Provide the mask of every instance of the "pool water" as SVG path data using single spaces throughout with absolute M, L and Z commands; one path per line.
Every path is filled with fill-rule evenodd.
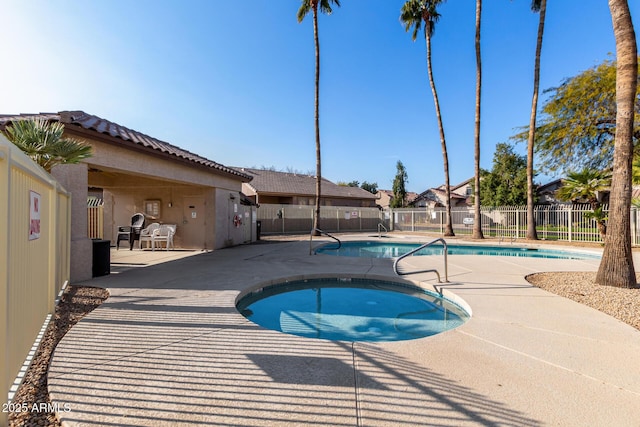
M 259 325 L 269 329 L 304 337 L 341 341 L 394 341 L 409 340 L 433 335 L 461 326 L 469 317 L 468 313 L 455 303 L 434 293 L 403 283 L 377 280 L 352 278 L 348 279 L 325 278 L 290 282 L 262 288 L 243 297 L 237 304 L 237 308 L 246 318 Z
M 509 245 L 497 246 L 448 244 L 448 255 L 455 255 L 511 256 L 520 257 L 550 258 L 561 259 L 599 259 L 601 255 L 584 252 L 575 252 L 560 250 L 513 246 Z M 406 243 L 363 241 L 342 242 L 341 248 L 336 249 L 336 243 L 328 243 L 316 249 L 316 253 L 330 255 L 353 257 L 388 258 L 395 258 L 419 247 L 423 243 Z M 419 251 L 413 255 L 441 255 L 444 247 L 440 244 L 435 244 Z

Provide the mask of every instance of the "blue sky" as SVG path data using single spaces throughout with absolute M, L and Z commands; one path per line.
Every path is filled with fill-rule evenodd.
M 311 16 L 299 25 L 295 17 L 300 1 L 142 0 L 95 0 L 87 2 L 64 0 L 5 0 L 0 34 L 4 47 L 0 62 L 3 87 L 0 99 L 0 114 L 82 110 L 171 143 L 225 165 L 315 172 L 314 107 L 314 48 Z M 424 38 L 413 42 L 398 20 L 402 0 L 343 0 L 331 16 L 320 15 L 321 85 L 320 109 L 323 176 L 333 181 L 375 181 L 380 188 L 390 188 L 400 159 L 408 172 L 408 190 L 419 192 L 444 182 L 442 156 L 433 102 L 427 79 Z M 490 169 L 496 143 L 504 142 L 529 121 L 538 15 L 530 11 L 530 0 L 484 0 L 482 48 L 483 69 L 481 167 Z M 439 94 L 449 152 L 451 184 L 473 177 L 475 85 L 475 0 L 451 0 L 443 5 L 432 43 L 434 76 Z M 542 55 L 541 90 L 555 86 L 565 79 L 615 56 L 615 41 L 606 0 L 562 0 L 549 2 Z M 640 1 L 629 0 L 637 35 L 640 31 Z

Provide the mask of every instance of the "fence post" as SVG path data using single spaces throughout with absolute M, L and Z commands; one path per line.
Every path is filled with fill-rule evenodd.
M 569 207 L 568 218 L 568 241 L 571 242 L 572 242 L 572 223 L 573 209 L 573 205 L 570 205 Z

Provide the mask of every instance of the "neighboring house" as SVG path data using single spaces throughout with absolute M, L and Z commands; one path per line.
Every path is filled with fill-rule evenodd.
M 446 195 L 445 186 L 442 185 L 436 188 L 431 188 L 419 194 L 414 201 L 413 206 L 418 207 L 428 207 L 433 208 L 446 206 Z M 470 199 L 473 194 L 473 189 L 472 184 L 474 179 L 470 178 L 457 185 L 451 187 L 451 207 L 465 207 L 470 205 Z
M 537 200 L 536 205 L 550 205 L 566 203 L 563 201 L 561 201 L 556 198 L 556 193 L 558 189 L 562 187 L 562 179 L 556 179 L 546 184 L 538 186 L 536 189 Z
M 388 209 L 389 208 L 394 197 L 393 190 L 379 190 L 376 194 L 378 200 L 377 205 L 384 209 Z M 411 206 L 418 195 L 417 193 L 413 192 L 406 192 L 405 203 L 407 206 Z
M 251 181 L 250 175 L 197 155 L 176 146 L 82 111 L 64 111 L 57 113 L 0 115 L 0 131 L 18 120 L 37 118 L 65 124 L 64 136 L 84 141 L 92 146 L 93 156 L 75 165 L 62 165 L 54 167 L 52 174 L 72 195 L 73 203 L 71 217 L 72 229 L 71 256 L 77 266 L 83 262 L 91 267 L 91 242 L 87 236 L 87 195 L 104 199 L 104 238 L 115 244 L 118 226 L 129 225 L 133 214 L 139 212 L 145 214 L 147 224 L 154 222 L 178 225 L 174 242 L 176 247 L 196 249 L 214 249 L 255 240 L 255 227 L 250 210 L 242 203 L 241 192 L 242 184 Z M 75 275 L 72 260 L 72 280 L 86 279 L 81 272 Z
M 588 200 L 575 200 L 571 202 L 557 199 L 556 193 L 563 185 L 563 178 L 552 181 L 546 184 L 538 186 L 536 189 L 537 200 L 536 205 L 551 205 L 577 203 L 588 203 Z M 606 190 L 604 191 L 598 191 L 596 194 L 598 201 L 603 204 L 609 203 L 609 197 L 610 191 Z
M 242 192 L 250 199 L 257 204 L 315 205 L 316 183 L 316 176 L 296 173 L 279 172 L 268 170 L 245 168 L 236 168 L 252 177 L 251 181 L 242 183 Z M 376 207 L 377 196 L 358 187 L 339 186 L 328 180 L 323 178 L 321 184 L 321 206 Z

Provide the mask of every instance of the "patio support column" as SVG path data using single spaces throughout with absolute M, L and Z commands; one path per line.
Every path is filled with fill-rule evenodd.
M 61 185 L 71 193 L 71 225 L 70 260 L 70 282 L 73 283 L 92 279 L 93 255 L 93 249 L 92 242 L 88 237 L 87 207 L 88 185 L 88 164 L 80 163 L 78 164 L 66 164 L 55 166 L 52 170 L 52 174 Z

